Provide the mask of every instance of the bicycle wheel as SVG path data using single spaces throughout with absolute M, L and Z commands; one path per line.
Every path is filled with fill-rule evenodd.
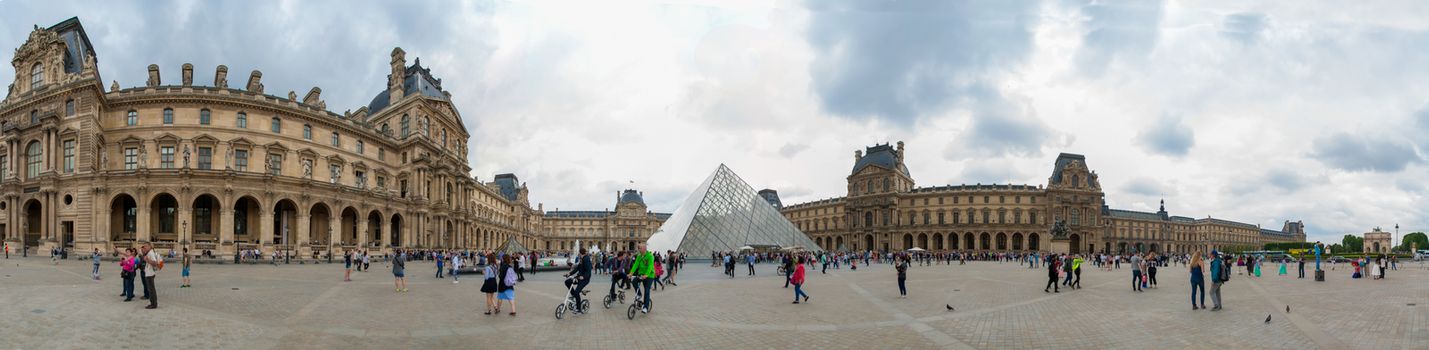
M 637 312 L 637 306 L 633 304 L 629 306 L 627 313 L 627 318 L 631 320 L 633 320 Z
M 583 312 L 587 312 L 590 308 L 590 303 L 588 299 L 583 299 L 581 303 L 580 308 Z
M 610 308 L 611 304 L 613 298 L 608 295 L 603 298 L 603 306 L 608 309 Z
M 557 306 L 555 310 L 555 316 L 559 321 L 559 319 L 563 319 L 566 309 L 566 305 L 563 303 Z

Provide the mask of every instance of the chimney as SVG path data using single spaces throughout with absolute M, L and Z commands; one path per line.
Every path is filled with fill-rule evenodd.
M 388 88 L 389 92 L 389 102 L 394 103 L 404 97 L 404 90 L 403 86 L 405 79 L 405 52 L 399 47 L 395 47 L 391 53 L 391 73 L 389 76 Z
M 181 69 L 182 85 L 185 86 L 192 86 L 193 78 L 193 65 L 189 63 L 183 64 Z
M 160 72 L 159 68 L 156 64 L 152 64 L 148 66 L 148 80 L 145 86 L 151 87 L 155 87 L 161 84 Z
M 228 72 L 228 68 L 224 65 L 219 65 L 216 69 L 214 81 L 214 86 L 220 88 L 227 88 L 227 82 L 226 77 Z
M 253 70 L 250 75 L 246 88 L 248 91 L 261 94 L 263 93 L 263 86 L 261 83 L 262 72 L 258 70 Z

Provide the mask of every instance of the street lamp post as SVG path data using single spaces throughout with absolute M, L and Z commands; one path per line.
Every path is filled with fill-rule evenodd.
M 1393 254 L 1397 243 L 1397 239 L 1399 234 L 1399 224 L 1396 223 L 1395 228 L 1395 233 L 1391 243 L 1390 250 L 1391 254 Z
M 285 243 L 285 249 L 284 256 L 285 264 L 290 264 L 291 247 L 291 243 L 288 236 L 288 226 L 286 222 L 284 222 L 283 227 L 283 240 Z
M 329 227 L 328 234 L 329 239 L 328 240 L 328 248 L 327 261 L 330 265 L 332 262 L 332 245 L 333 243 L 331 238 L 332 236 L 333 231 L 332 227 Z

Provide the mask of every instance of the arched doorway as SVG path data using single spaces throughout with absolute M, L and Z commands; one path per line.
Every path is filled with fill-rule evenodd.
M 252 246 L 245 247 L 244 245 L 253 245 L 258 243 L 258 224 L 260 221 L 260 216 L 261 207 L 256 199 L 249 196 L 245 196 L 236 201 L 234 208 L 233 230 L 235 243 L 239 244 L 239 249 L 252 249 Z
M 834 249 L 843 250 L 845 249 L 843 240 L 841 236 L 837 236 L 839 237 L 835 237 L 835 242 Z
M 871 250 L 875 247 L 874 238 L 872 235 L 866 235 L 865 238 L 865 242 L 863 247 L 861 247 L 863 251 L 864 250 Z
M 916 247 L 926 249 L 933 248 L 929 244 L 928 238 L 926 234 L 919 234 L 917 242 Z
M 42 206 L 39 200 L 32 199 L 27 201 L 24 207 L 25 227 L 23 241 L 24 247 L 31 247 L 38 246 L 43 231 Z
M 1155 243 L 1151 243 L 1153 244 L 1150 244 L 1149 249 L 1150 252 L 1160 252 L 1159 247 L 1159 245 Z
M 273 212 L 273 244 L 277 245 L 280 249 L 290 250 L 296 248 L 291 245 L 297 238 L 297 232 L 295 228 L 297 221 L 297 206 L 293 201 L 286 199 L 282 199 L 275 204 Z
M 1014 233 L 1012 237 L 1012 250 L 1019 251 L 1023 250 L 1023 237 L 1021 233 Z
M 996 244 L 997 250 L 1002 251 L 1007 250 L 1007 234 L 999 232 L 996 236 Z
M 117 242 L 131 242 L 136 240 L 137 224 L 137 203 L 133 197 L 127 194 L 119 194 L 111 201 L 110 214 L 110 236 L 112 241 Z
M 309 214 L 309 244 L 314 247 L 325 247 L 329 245 L 332 233 L 330 224 L 331 220 L 331 213 L 328 207 L 324 204 L 319 202 L 314 204 L 310 209 Z
M 383 237 L 383 225 L 382 220 L 383 216 L 378 210 L 372 210 L 367 217 L 368 225 L 368 242 L 362 242 L 363 246 L 380 247 Z
M 949 245 L 948 250 L 958 250 L 960 245 L 959 244 L 960 239 L 958 234 L 954 233 L 950 233 L 947 240 Z
M 150 207 L 150 223 L 151 241 L 173 242 L 177 240 L 178 225 L 177 218 L 177 201 L 172 195 L 165 193 L 160 193 L 151 200 Z
M 933 247 L 930 249 L 939 250 L 945 250 L 944 243 L 943 235 L 935 233 L 932 237 L 933 241 Z
M 1069 242 L 1070 240 L 1069 249 L 1071 254 L 1080 254 L 1080 246 L 1081 238 L 1079 234 L 1073 234 L 1069 235 Z
M 350 246 L 358 244 L 358 236 L 357 223 L 359 219 L 356 208 L 351 207 L 346 207 L 341 214 L 340 229 L 340 244 L 344 246 Z
M 215 196 L 208 194 L 202 194 L 194 199 L 192 212 L 189 220 L 191 224 L 192 240 L 197 243 L 214 244 L 218 239 L 216 228 L 220 226 L 219 214 L 221 208 L 218 200 Z
M 1103 254 L 1110 254 L 1111 252 L 1111 242 L 1106 242 L 1105 241 L 1104 246 Z
M 980 237 L 980 244 L 979 246 L 981 250 L 991 250 L 991 235 L 985 232 L 980 234 L 979 239 Z
M 1125 242 L 1119 242 L 1117 246 L 1117 253 L 1119 254 L 1123 254 L 1127 253 L 1127 243 Z
M 910 234 L 904 234 L 903 237 L 902 242 L 903 240 L 903 246 L 902 244 L 903 249 L 907 249 L 912 248 L 914 243 L 913 240 L 913 236 Z
M 393 214 L 390 222 L 391 246 L 394 247 L 403 247 L 402 234 L 402 216 L 399 214 Z
M 1040 251 L 1040 235 L 1036 233 L 1031 233 L 1028 237 L 1028 250 L 1033 251 Z
M 1146 251 L 1145 247 L 1146 248 L 1144 243 L 1136 243 L 1135 248 L 1136 246 L 1135 253 L 1142 253 Z

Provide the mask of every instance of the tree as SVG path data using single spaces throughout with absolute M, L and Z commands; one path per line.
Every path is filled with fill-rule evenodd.
M 1342 241 L 1344 248 L 1348 250 L 1348 252 L 1363 252 L 1363 238 L 1352 234 L 1348 234 L 1343 237 Z
M 1427 235 L 1423 232 L 1413 232 L 1402 237 L 1402 243 L 1398 250 L 1404 251 L 1408 251 L 1415 247 L 1413 243 L 1417 243 L 1418 249 L 1429 249 L 1429 235 Z

